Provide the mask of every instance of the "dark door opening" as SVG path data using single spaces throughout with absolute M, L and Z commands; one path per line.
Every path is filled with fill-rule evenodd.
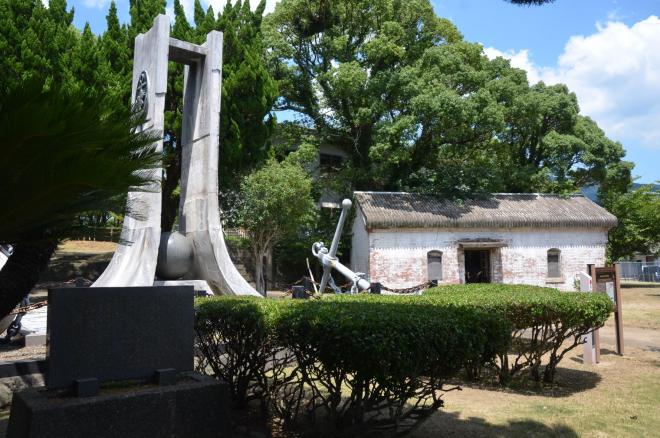
M 465 250 L 464 254 L 465 256 L 465 283 L 490 283 L 490 250 Z

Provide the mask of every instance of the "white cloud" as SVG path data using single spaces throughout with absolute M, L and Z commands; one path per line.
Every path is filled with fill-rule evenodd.
M 587 36 L 574 36 L 570 38 L 555 67 L 539 67 L 532 62 L 527 50 L 503 52 L 491 47 L 483 49 L 488 57 L 502 56 L 511 60 L 513 66 L 527 70 L 531 83 L 541 80 L 549 84 L 564 83 L 577 94 L 582 113 L 593 117 L 610 137 L 620 140 L 633 140 L 649 148 L 660 149 L 660 17 L 651 16 L 630 26 L 618 21 L 609 21 L 605 25 L 597 24 L 597 32 Z
M 503 52 L 493 47 L 484 48 L 484 52 L 489 59 L 493 59 L 497 57 L 502 57 L 510 60 L 510 62 L 513 67 L 522 69 L 527 71 L 528 79 L 530 83 L 535 83 L 541 80 L 539 68 L 535 66 L 530 58 L 528 49 L 524 49 L 517 52 L 511 51 Z
M 110 0 L 83 0 L 83 4 L 88 7 L 92 8 L 105 9 L 106 7 L 110 2 Z

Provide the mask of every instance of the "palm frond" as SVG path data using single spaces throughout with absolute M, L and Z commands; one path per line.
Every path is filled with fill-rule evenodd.
M 136 130 L 144 122 L 144 116 L 130 109 L 110 108 L 102 97 L 83 91 L 65 91 L 55 87 L 45 91 L 39 82 L 33 82 L 19 90 L 7 93 L 0 97 L 0 242 L 13 242 L 47 229 L 52 233 L 64 228 L 76 215 L 89 210 L 121 209 L 125 194 L 129 187 L 139 190 L 152 190 L 160 178 L 160 154 L 155 152 L 156 142 L 160 140 L 161 133 Z

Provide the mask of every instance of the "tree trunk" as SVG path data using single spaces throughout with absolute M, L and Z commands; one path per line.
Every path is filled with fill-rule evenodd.
M 58 242 L 55 240 L 42 240 L 33 242 L 20 242 L 15 244 L 13 253 L 3 268 L 0 272 L 0 315 L 5 316 L 14 309 L 24 296 L 29 293 L 37 282 L 41 271 L 47 266 L 52 254 L 55 250 Z
M 179 203 L 179 196 L 173 194 L 179 185 L 181 173 L 181 145 L 179 144 L 175 147 L 172 146 L 173 142 L 180 143 L 179 137 L 172 133 L 172 139 L 168 142 L 163 143 L 166 150 L 166 156 L 164 164 L 165 170 L 163 177 L 162 188 L 162 199 L 161 230 L 164 232 L 172 231 L 173 226 L 177 218 Z
M 255 287 L 257 291 L 266 297 L 266 286 L 264 280 L 264 272 L 263 259 L 266 251 L 253 251 L 254 261 L 254 273 Z

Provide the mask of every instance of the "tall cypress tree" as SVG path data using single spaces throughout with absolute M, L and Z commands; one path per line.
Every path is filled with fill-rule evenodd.
M 199 30 L 200 25 L 203 23 L 206 16 L 206 14 L 203 8 L 200 0 L 195 0 L 194 2 L 193 13 L 193 17 L 195 24 L 196 29 Z
M 73 18 L 73 9 L 67 11 L 66 0 L 53 0 L 48 8 L 44 7 L 40 0 L 3 0 L 0 4 L 0 81 L 0 91 L 18 86 L 33 77 L 39 76 L 47 79 L 46 86 L 55 83 L 69 87 L 74 86 L 77 81 L 71 74 L 71 57 L 78 40 L 78 33 L 71 25 Z
M 101 67 L 104 71 L 104 77 L 108 92 L 116 100 L 119 105 L 128 105 L 131 92 L 132 73 L 131 68 L 132 61 L 131 52 L 129 45 L 128 30 L 126 25 L 121 25 L 118 18 L 116 4 L 113 0 L 110 5 L 108 13 L 106 17 L 107 28 L 100 40 L 100 49 Z
M 103 85 L 97 81 L 101 77 L 101 72 L 99 68 L 99 56 L 97 44 L 97 38 L 92 32 L 88 22 L 86 23 L 76 48 L 72 53 L 72 57 L 74 60 L 72 74 L 81 82 L 91 88 L 97 88 Z
M 270 149 L 270 138 L 275 122 L 271 111 L 278 93 L 277 84 L 267 69 L 264 56 L 265 51 L 261 31 L 261 22 L 265 4 L 263 0 L 253 12 L 248 1 L 243 2 L 239 0 L 235 4 L 227 3 L 218 21 L 218 29 L 224 32 L 222 105 L 220 135 L 220 149 L 219 178 L 221 191 L 230 191 L 237 187 L 237 178 L 261 164 L 268 156 Z
M 160 14 L 164 14 L 166 9 L 166 0 L 129 0 L 129 12 L 131 20 L 129 28 L 129 43 L 131 48 L 133 47 L 134 39 L 138 34 L 146 32 L 152 27 L 154 18 Z

